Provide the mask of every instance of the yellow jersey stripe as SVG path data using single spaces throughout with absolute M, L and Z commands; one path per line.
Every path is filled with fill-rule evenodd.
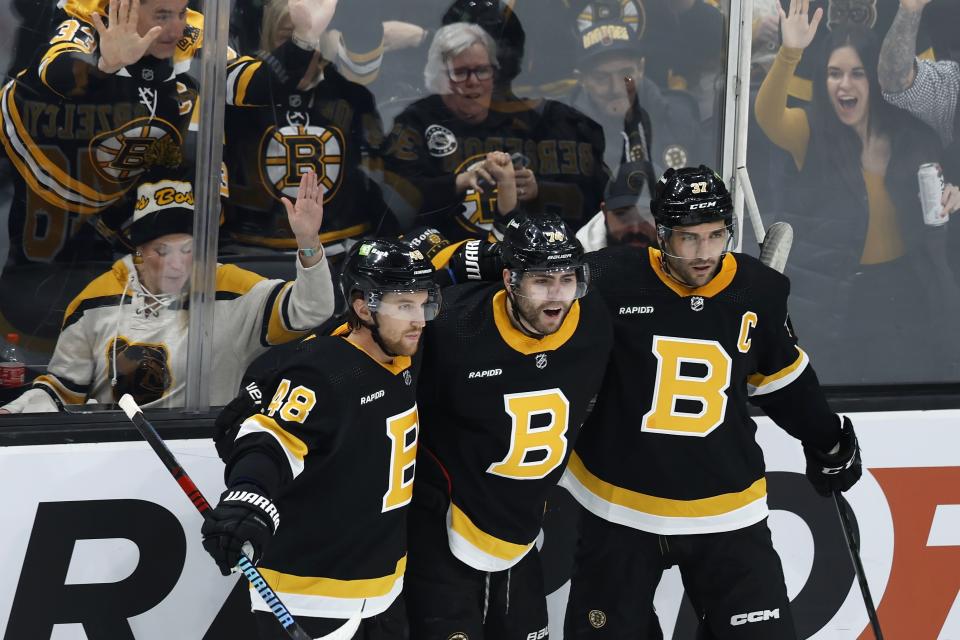
M 235 95 L 235 105 L 240 106 L 245 104 L 247 90 L 252 79 L 255 73 L 262 63 L 258 62 L 253 62 L 245 66 L 241 72 L 237 84 L 237 89 Z
M 757 372 L 747 378 L 749 395 L 761 395 L 774 392 L 787 386 L 801 375 L 809 362 L 808 355 L 797 345 L 798 357 L 794 362 L 777 372 L 766 376 Z
M 311 329 L 309 328 L 298 330 L 293 329 L 287 326 L 283 319 L 283 308 L 290 294 L 294 282 L 287 282 L 283 287 L 278 295 L 274 298 L 272 307 L 269 312 L 269 317 L 267 331 L 267 343 L 273 345 L 289 342 L 301 337 Z
M 412 359 L 408 356 L 395 356 L 391 362 L 387 363 L 381 362 L 375 358 L 368 352 L 359 345 L 347 339 L 350 332 L 348 324 L 344 324 L 337 328 L 332 335 L 344 337 L 348 343 L 364 353 L 374 361 L 388 371 L 395 375 L 399 374 L 410 367 Z
M 749 505 L 767 494 L 765 478 L 760 478 L 742 491 L 693 500 L 680 500 L 658 497 L 633 491 L 605 482 L 588 471 L 575 451 L 568 461 L 568 471 L 585 487 L 605 502 L 655 516 L 687 518 L 698 518 L 722 515 Z
M 390 575 L 374 578 L 351 580 L 344 580 L 322 577 L 306 577 L 283 573 L 262 567 L 258 569 L 274 591 L 287 594 L 291 594 L 343 598 L 372 598 L 384 596 L 390 592 L 397 580 L 404 576 L 407 559 L 405 554 L 396 564 L 395 571 Z
M 84 404 L 86 400 L 86 395 L 74 392 L 66 388 L 55 376 L 44 374 L 39 376 L 34 380 L 33 384 L 46 386 L 54 392 L 60 399 L 63 404 L 75 405 Z
M 518 544 L 505 541 L 485 532 L 475 525 L 467 515 L 456 505 L 456 504 L 450 503 L 450 529 L 478 550 L 486 554 L 502 560 L 510 561 L 520 557 L 527 553 L 533 544 Z
M 111 270 L 102 274 L 89 283 L 69 304 L 64 314 L 64 321 L 70 317 L 84 301 L 94 298 L 121 295 L 125 289 L 123 283 L 128 281 L 129 272 L 123 260 L 119 260 L 113 264 Z M 131 297 L 134 292 L 130 292 Z
M 257 284 L 266 279 L 258 274 L 231 264 L 218 266 L 216 273 L 216 291 L 234 293 L 239 295 L 243 295 L 247 293 Z
M 273 418 L 262 414 L 254 414 L 243 421 L 236 437 L 237 440 L 252 433 L 267 433 L 277 441 L 287 458 L 293 478 L 297 477 L 304 471 L 304 458 L 308 451 L 308 447 L 301 439 L 282 428 Z
M 466 243 L 466 241 L 460 241 L 444 248 L 431 258 L 431 261 L 435 269 L 445 269 L 451 258 L 451 257 L 460 246 Z

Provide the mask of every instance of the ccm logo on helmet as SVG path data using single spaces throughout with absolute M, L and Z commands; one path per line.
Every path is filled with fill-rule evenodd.
M 706 202 L 698 203 L 690 205 L 688 210 L 695 210 L 708 208 L 712 207 L 717 204 L 717 201 L 710 201 Z
M 780 615 L 779 608 L 772 610 L 765 610 L 733 615 L 730 620 L 731 626 L 740 626 L 749 623 L 762 622 L 771 619 L 779 619 Z

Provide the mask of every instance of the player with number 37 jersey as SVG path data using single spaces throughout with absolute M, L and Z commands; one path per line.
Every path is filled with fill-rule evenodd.
M 598 297 L 588 291 L 580 244 L 558 216 L 516 217 L 507 226 L 502 248 L 502 282 L 470 284 L 445 289 L 444 312 L 425 332 L 424 362 L 418 394 L 423 430 L 410 523 L 410 561 L 406 591 L 412 638 L 484 637 L 511 640 L 538 636 L 547 626 L 545 596 L 535 542 L 540 532 L 547 494 L 560 477 L 589 406 L 600 385 L 612 342 L 609 316 Z
M 560 483 L 585 507 L 565 623 L 564 638 L 662 638 L 652 603 L 663 570 L 677 564 L 700 624 L 699 634 L 719 640 L 795 640 L 781 564 L 770 539 L 764 459 L 746 403 L 758 404 L 777 424 L 804 444 L 810 480 L 821 494 L 848 489 L 860 476 L 860 455 L 851 422 L 831 412 L 807 357 L 790 331 L 787 319 L 788 279 L 752 257 L 730 251 L 734 236 L 732 200 L 718 175 L 703 165 L 697 168 L 669 169 L 659 181 L 651 207 L 657 224 L 659 249 L 622 246 L 587 254 L 593 280 L 613 317 L 615 344 L 605 382 Z

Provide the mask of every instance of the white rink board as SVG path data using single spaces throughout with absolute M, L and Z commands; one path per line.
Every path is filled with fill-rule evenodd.
M 960 640 L 960 604 L 956 604 L 960 575 L 960 533 L 960 411 L 865 413 L 853 416 L 867 468 L 862 481 L 847 494 L 863 532 L 861 554 L 888 638 L 904 637 L 886 629 L 922 613 L 932 631 L 910 633 L 911 640 Z M 168 512 L 178 523 L 186 544 L 182 570 L 169 592 L 154 606 L 128 620 L 136 639 L 201 639 L 220 609 L 237 578 L 223 578 L 201 546 L 199 531 L 201 518 L 147 444 L 138 442 L 0 447 L 0 486 L 7 488 L 3 524 L 0 528 L 0 558 L 9 578 L 0 582 L 0 637 L 5 638 L 18 585 L 24 575 L 24 560 L 41 504 L 81 501 L 143 501 L 159 513 Z M 165 549 L 168 541 L 159 538 L 141 546 L 128 539 L 80 539 L 74 547 L 62 583 L 72 585 L 118 582 L 134 573 L 143 554 Z M 770 519 L 775 543 L 783 558 L 789 593 L 794 596 L 807 580 L 813 555 L 812 538 L 802 519 L 788 512 L 774 511 Z M 222 489 L 222 466 L 209 440 L 172 441 L 168 444 L 208 499 L 216 501 Z M 905 610 L 917 604 L 902 599 L 890 581 L 896 563 L 910 573 L 915 557 L 943 570 L 930 573 L 924 579 L 946 604 L 925 612 Z M 897 511 L 888 495 L 899 478 L 907 482 L 925 473 L 949 473 L 959 481 L 916 492 L 914 502 L 930 502 L 929 518 L 894 523 Z M 766 419 L 759 419 L 759 438 L 765 452 L 769 471 L 803 472 L 804 462 L 800 446 Z M 859 590 L 854 586 L 827 625 L 810 637 L 819 640 L 853 640 L 868 626 Z M 672 637 L 682 596 L 678 574 L 670 570 L 657 593 L 656 605 L 667 639 Z M 561 639 L 564 587 L 551 595 L 551 638 Z M 64 624 L 55 626 L 51 637 L 57 640 L 87 639 L 81 624 Z M 902 550 L 908 536 L 899 533 L 910 530 L 920 542 Z M 93 528 L 113 523 L 83 523 Z

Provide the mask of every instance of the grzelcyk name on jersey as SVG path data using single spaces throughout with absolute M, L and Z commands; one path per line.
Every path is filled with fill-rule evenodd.
M 740 626 L 749 623 L 763 622 L 772 619 L 779 619 L 780 615 L 779 608 L 772 610 L 764 610 L 747 613 L 733 615 L 730 620 L 731 626 Z
M 650 314 L 654 312 L 654 306 L 628 306 L 626 307 L 620 307 L 619 311 L 619 315 Z
M 376 392 L 366 396 L 361 397 L 360 402 L 361 405 L 367 404 L 381 398 L 385 396 L 385 390 L 380 390 Z
M 501 375 L 503 372 L 501 368 L 492 369 L 475 371 L 471 371 L 468 375 L 468 379 L 473 379 L 493 377 Z

